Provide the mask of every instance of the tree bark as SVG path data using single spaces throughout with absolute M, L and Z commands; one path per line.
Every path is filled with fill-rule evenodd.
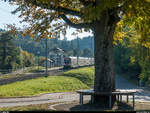
M 110 92 L 115 91 L 115 82 L 114 65 L 114 58 L 113 53 L 114 55 L 113 48 L 113 35 L 115 30 L 116 22 L 117 24 L 116 20 L 113 15 L 108 14 L 108 12 L 104 12 L 103 15 L 100 20 L 98 20 L 94 21 L 93 27 L 94 35 L 95 41 L 94 39 L 95 47 L 95 73 L 94 90 L 96 92 Z M 99 96 L 95 95 L 94 98 L 94 102 L 101 102 L 108 103 L 109 97 L 107 96 Z M 115 97 L 113 97 L 113 100 L 115 100 Z

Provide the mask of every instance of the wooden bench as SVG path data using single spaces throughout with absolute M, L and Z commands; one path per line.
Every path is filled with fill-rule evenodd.
M 112 106 L 112 96 L 115 95 L 117 100 L 120 101 L 122 101 L 122 97 L 123 95 L 127 96 L 127 103 L 129 100 L 129 96 L 132 96 L 132 100 L 133 110 L 134 108 L 135 101 L 134 94 L 137 92 L 134 90 L 126 90 L 120 91 L 122 90 L 117 90 L 113 92 L 94 92 L 94 90 L 92 89 L 90 90 L 77 90 L 76 92 L 80 94 L 80 100 L 79 100 L 81 105 L 82 103 L 83 105 L 83 96 L 86 95 L 90 95 L 91 97 L 91 103 L 94 103 L 94 95 L 108 95 L 109 97 L 109 108 L 113 107 Z

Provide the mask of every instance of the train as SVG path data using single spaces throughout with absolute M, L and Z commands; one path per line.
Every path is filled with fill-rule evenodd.
M 64 64 L 63 68 L 66 69 L 77 67 L 87 66 L 95 64 L 94 63 L 94 58 L 82 57 L 73 57 L 72 56 L 64 58 Z

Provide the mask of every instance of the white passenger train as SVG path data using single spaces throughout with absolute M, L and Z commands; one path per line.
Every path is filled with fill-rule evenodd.
M 94 58 L 82 57 L 75 57 L 69 56 L 71 57 L 64 58 L 64 69 L 70 68 L 74 67 L 83 66 L 93 65 L 94 63 Z

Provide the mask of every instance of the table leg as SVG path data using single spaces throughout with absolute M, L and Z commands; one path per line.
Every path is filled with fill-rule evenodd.
M 111 106 L 112 102 L 112 98 L 110 94 L 109 99 L 109 106 L 110 110 L 111 108 L 112 104 Z
M 94 95 L 91 95 L 91 104 L 94 103 Z
M 122 95 L 120 95 L 120 103 L 122 100 Z
M 80 94 L 80 104 L 83 104 L 83 94 Z
M 120 95 L 118 93 L 118 102 L 120 102 Z
M 119 95 L 115 95 L 117 96 L 117 100 L 119 101 Z
M 134 106 L 135 102 L 134 93 L 133 95 L 133 109 L 134 111 Z

